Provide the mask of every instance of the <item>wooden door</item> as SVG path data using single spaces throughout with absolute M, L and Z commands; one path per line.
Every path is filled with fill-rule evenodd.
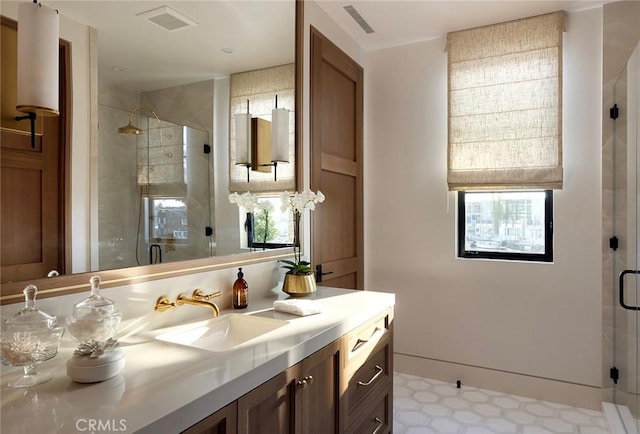
M 237 416 L 237 402 L 233 402 L 194 425 L 181 434 L 235 434 L 237 430 L 236 420 Z
M 327 199 L 312 214 L 312 262 L 319 267 L 317 275 L 322 285 L 356 289 L 364 289 L 363 197 L 363 71 L 360 66 L 312 26 L 311 31 L 311 90 L 310 94 L 311 138 L 311 189 L 323 191 Z
M 302 429 L 301 434 L 318 434 L 337 433 L 341 432 L 339 425 L 340 373 L 340 345 L 336 341 L 302 361 L 302 376 L 297 383 L 298 393 L 302 393 L 301 405 L 302 409 L 300 413 Z M 304 386 L 300 385 L 299 381 L 305 381 Z
M 299 433 L 299 418 L 295 417 L 298 406 L 296 396 L 296 378 L 300 371 L 300 366 L 296 365 L 276 376 L 245 395 L 238 400 L 238 434 L 253 434 L 258 433 L 281 434 L 292 434 Z
M 70 57 L 70 47 L 67 41 L 60 41 L 60 117 L 42 117 L 42 134 L 36 137 L 35 148 L 31 143 L 31 137 L 12 129 L 2 128 L 0 140 L 0 179 L 1 275 L 1 282 L 17 281 L 46 277 L 49 271 L 56 270 L 62 274 L 65 272 L 64 216 L 65 206 L 65 157 L 68 140 L 68 84 Z M 3 64 L 16 63 L 15 51 L 3 50 L 2 57 Z M 16 32 L 16 22 L 2 17 L 3 32 Z M 15 114 L 5 112 L 8 105 L 3 101 L 2 117 L 12 118 Z M 11 97 L 3 91 L 2 99 Z M 4 81 L 10 79 L 9 75 L 1 77 Z

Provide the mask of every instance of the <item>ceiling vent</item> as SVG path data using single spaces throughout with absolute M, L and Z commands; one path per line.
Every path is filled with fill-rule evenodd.
M 173 9 L 167 6 L 164 6 L 148 11 L 136 15 L 144 18 L 168 31 L 173 31 L 197 25 L 197 23 Z
M 343 7 L 349 14 L 364 31 L 368 34 L 374 33 L 374 30 L 360 14 L 352 5 L 348 5 Z

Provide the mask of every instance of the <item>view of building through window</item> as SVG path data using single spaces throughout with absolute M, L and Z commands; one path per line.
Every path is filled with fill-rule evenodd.
M 184 199 L 172 198 L 158 198 L 152 200 L 153 230 L 153 239 L 160 239 L 188 240 L 188 230 L 187 207 Z
M 545 227 L 546 223 L 545 204 L 546 191 L 510 191 L 506 192 L 464 192 L 464 251 L 539 254 L 545 254 Z

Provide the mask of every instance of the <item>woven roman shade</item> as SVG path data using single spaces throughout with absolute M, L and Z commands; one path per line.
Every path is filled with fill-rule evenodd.
M 563 181 L 562 154 L 562 36 L 564 29 L 564 11 L 493 25 L 449 33 L 447 37 L 448 65 L 448 190 L 490 190 L 525 188 L 561 189 Z

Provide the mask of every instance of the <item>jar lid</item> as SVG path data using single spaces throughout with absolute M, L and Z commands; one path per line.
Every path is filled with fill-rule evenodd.
M 24 308 L 14 315 L 3 322 L 2 327 L 4 331 L 13 332 L 37 331 L 51 329 L 57 326 L 57 320 L 55 316 L 46 313 L 36 308 L 35 301 L 37 294 L 37 287 L 30 283 L 23 291 L 25 298 L 25 304 Z
M 100 288 L 99 288 L 101 280 L 99 276 L 95 275 L 90 278 L 91 290 L 91 295 L 74 305 L 74 317 L 90 315 L 101 316 L 108 314 L 119 314 L 116 303 L 100 294 Z

